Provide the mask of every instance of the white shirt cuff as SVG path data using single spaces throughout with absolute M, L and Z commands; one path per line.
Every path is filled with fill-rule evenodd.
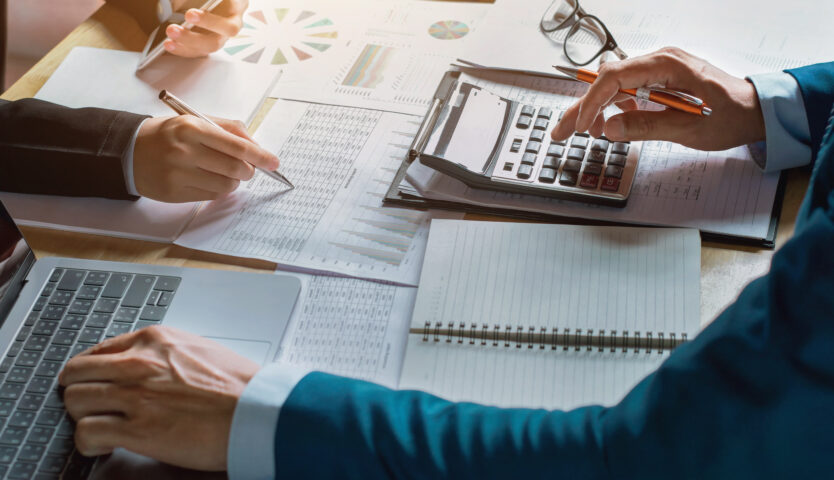
M 771 172 L 808 165 L 811 161 L 810 130 L 803 100 L 798 84 L 792 76 L 782 72 L 747 77 L 756 89 L 765 122 L 766 134 L 766 142 L 750 145 L 749 149 L 754 159 L 764 171 Z
M 236 406 L 231 427 L 227 456 L 227 466 L 229 479 L 273 479 L 275 475 L 275 435 L 280 411 L 292 391 L 299 381 L 312 370 L 285 364 L 274 363 L 262 368 L 251 380 L 244 390 Z
M 147 119 L 144 119 L 136 129 L 130 142 L 122 158 L 122 165 L 125 184 L 128 193 L 135 196 L 140 196 L 136 188 L 135 183 L 133 167 L 134 161 L 134 152 L 136 143 L 140 129 Z

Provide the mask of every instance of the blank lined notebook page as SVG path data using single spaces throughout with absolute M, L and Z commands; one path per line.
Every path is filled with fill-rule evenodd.
M 697 230 L 526 224 L 433 220 L 412 322 L 399 388 L 424 390 L 455 401 L 470 401 L 507 407 L 568 408 L 588 404 L 613 404 L 668 356 L 668 351 L 603 339 L 626 337 L 640 341 L 650 338 L 693 338 L 699 327 L 700 239 Z M 534 340 L 537 334 L 548 332 L 570 333 L 577 343 L 565 345 Z M 602 342 L 590 348 L 585 340 Z

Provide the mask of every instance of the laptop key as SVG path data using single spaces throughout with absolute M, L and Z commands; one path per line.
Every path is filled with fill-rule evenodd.
M 53 344 L 69 346 L 73 344 L 78 332 L 74 330 L 64 329 L 60 329 L 55 335 L 53 339 Z
M 30 431 L 28 436 L 26 440 L 28 444 L 29 443 L 47 444 L 51 439 L 54 433 L 55 429 L 51 427 L 40 426 L 36 425 Z
M 42 296 L 48 297 L 52 295 L 55 290 L 55 288 L 57 284 L 53 282 L 50 282 L 46 284 L 42 290 L 41 295 Z
M 150 291 L 156 281 L 156 277 L 144 275 L 137 275 L 134 279 L 131 285 L 122 301 L 122 306 L 129 307 L 141 307 L 144 305 Z M 161 290 L 163 288 L 157 288 Z
M 45 398 L 44 406 L 52 408 L 64 408 L 64 404 L 60 394 L 57 390 L 53 389 Z
M 83 329 L 78 337 L 78 341 L 84 343 L 96 344 L 100 342 L 105 330 L 101 329 L 87 327 Z
M 19 355 L 22 350 L 24 343 L 25 342 L 21 341 L 16 340 L 12 344 L 7 354 L 7 356 L 11 357 L 15 357 Z
M 49 279 L 49 282 L 58 282 L 64 272 L 64 269 L 54 269 Z
M 60 320 L 66 312 L 68 308 L 65 306 L 49 305 L 44 308 L 41 314 L 40 319 L 56 320 Z
M 30 382 L 26 390 L 28 393 L 45 394 L 49 392 L 52 383 L 52 379 L 48 378 L 34 377 Z
M 132 323 L 138 318 L 139 314 L 139 309 L 133 308 L 122 307 L 118 309 L 113 318 L 114 322 L 128 323 Z
M 33 326 L 37 321 L 39 319 L 40 313 L 38 312 L 33 311 L 28 315 L 26 320 L 24 324 L 26 326 Z
M 61 369 L 61 364 L 57 362 L 43 361 L 37 368 L 35 371 L 35 376 L 44 377 L 57 377 Z
M 45 447 L 46 446 L 27 442 L 20 450 L 18 459 L 22 461 L 34 462 L 38 462 L 43 455 L 45 450 Z
M 105 336 L 108 338 L 118 336 L 131 331 L 131 324 L 119 323 L 113 323 L 108 329 Z
M 75 299 L 68 309 L 68 314 L 85 315 L 89 314 L 93 307 L 95 301 L 83 299 Z
M 16 446 L 20 445 L 23 441 L 28 430 L 14 427 L 6 427 L 0 436 L 0 444 Z
M 110 324 L 112 316 L 110 314 L 98 313 L 92 313 L 87 319 L 86 326 L 90 327 L 101 328 L 106 328 Z
M 36 411 L 40 409 L 46 397 L 42 395 L 26 393 L 21 398 L 19 403 L 18 408 L 22 410 L 29 410 Z
M 78 330 L 82 328 L 86 319 L 86 317 L 78 315 L 66 315 L 60 324 L 60 328 L 62 328 L 74 330 Z
M 70 349 L 69 347 L 57 345 L 50 345 L 44 354 L 44 359 L 52 361 L 62 362 L 66 359 Z
M 34 304 L 32 308 L 33 311 L 38 312 L 42 311 L 45 306 L 47 305 L 49 298 L 50 297 L 39 297 Z
M 14 412 L 12 416 L 9 418 L 8 425 L 11 427 L 19 427 L 28 429 L 32 425 L 34 421 L 36 416 L 36 412 L 18 410 Z
M 161 291 L 155 290 L 153 291 L 152 291 L 146 302 L 146 305 L 153 306 L 157 305 L 158 299 L 159 301 L 160 296 L 163 292 Z M 512 166 L 512 162 L 508 164 Z M 509 170 L 513 169 L 512 168 L 511 166 Z
M 101 294 L 102 297 L 115 298 L 119 298 L 123 296 L 128 287 L 133 276 L 128 274 L 112 274 Z
M 157 304 L 159 306 L 165 307 L 169 306 L 173 299 L 173 293 L 167 292 L 166 292 L 161 295 Z
M 48 450 L 50 454 L 64 455 L 68 454 L 72 452 L 74 447 L 74 443 L 72 438 L 64 437 L 56 437 L 52 442 Z
M 32 332 L 33 328 L 34 327 L 23 327 L 18 333 L 17 337 L 16 337 L 15 341 L 26 341 L 30 336 Z
M 73 437 L 74 433 L 74 424 L 71 419 L 67 416 L 65 416 L 58 428 L 56 432 L 56 436 L 61 437 Z
M 42 336 L 30 336 L 24 346 L 24 350 L 35 351 L 44 351 L 46 348 L 50 340 L 50 337 Z
M 0 400 L 0 417 L 8 417 L 12 412 L 14 410 L 15 402 L 11 400 Z
M 0 464 L 10 464 L 14 458 L 17 452 L 17 448 L 9 447 L 3 446 L 5 447 L 0 447 Z
M 53 426 L 57 426 L 61 421 L 64 415 L 64 410 L 43 409 L 38 417 L 36 422 L 38 425 Z
M 88 273 L 86 278 L 83 285 L 104 286 L 110 274 L 106 272 L 98 272 L 94 271 Z
M 161 321 L 164 317 L 167 312 L 167 309 L 163 307 L 154 307 L 146 306 L 142 311 L 140 316 L 140 320 L 155 321 Z
M 50 297 L 49 304 L 54 305 L 61 305 L 66 306 L 70 304 L 74 296 L 74 292 L 57 290 Z
M 150 326 L 159 325 L 159 322 L 147 321 L 138 321 L 134 329 L 134 331 L 142 329 Z
M 89 300 L 93 300 L 97 299 L 102 290 L 102 286 L 85 285 L 77 292 L 76 298 Z
M 89 348 L 90 348 L 90 345 L 81 343 L 77 343 L 79 344 L 74 345 L 71 349 L 69 357 L 71 358 L 83 352 Z
M 0 373 L 5 373 L 9 371 L 13 366 L 15 361 L 13 357 L 7 357 L 1 362 L 0 363 Z
M 95 306 L 95 312 L 102 313 L 111 313 L 115 312 L 116 308 L 118 307 L 119 301 L 118 299 L 102 298 L 98 300 Z
M 58 328 L 59 322 L 55 320 L 40 320 L 34 327 L 31 334 L 38 335 L 52 336 Z
M 64 468 L 66 462 L 66 458 L 62 456 L 51 455 L 47 455 L 44 460 L 41 464 L 40 469 L 41 472 L 52 473 L 57 474 L 62 472 Z
M 14 366 L 9 372 L 6 379 L 7 382 L 18 383 L 27 383 L 32 376 L 34 369 L 29 367 Z
M 9 472 L 7 478 L 10 479 L 31 479 L 36 471 L 37 464 L 33 463 L 29 463 L 17 461 L 13 466 Z
M 57 290 L 77 291 L 86 276 L 86 271 L 74 270 L 67 270 L 57 285 Z
M 24 385 L 18 384 L 8 383 L 4 383 L 0 389 L 0 399 L 11 400 L 17 400 L 23 393 L 24 389 Z

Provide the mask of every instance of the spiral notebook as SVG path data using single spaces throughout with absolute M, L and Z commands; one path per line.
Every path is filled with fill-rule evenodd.
M 694 337 L 699 330 L 700 242 L 698 230 L 529 224 L 433 220 L 407 346 L 399 388 L 423 390 L 456 401 L 469 401 L 505 407 L 554 408 L 567 409 L 584 404 L 614 404 L 645 376 L 658 367 L 674 348 Z

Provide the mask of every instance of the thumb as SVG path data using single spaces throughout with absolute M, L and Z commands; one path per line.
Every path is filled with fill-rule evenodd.
M 610 117 L 606 122 L 604 128 L 605 136 L 614 141 L 628 141 L 659 140 L 680 143 L 685 143 L 696 127 L 695 123 L 701 119 L 693 115 L 672 110 L 656 111 L 635 110 Z

